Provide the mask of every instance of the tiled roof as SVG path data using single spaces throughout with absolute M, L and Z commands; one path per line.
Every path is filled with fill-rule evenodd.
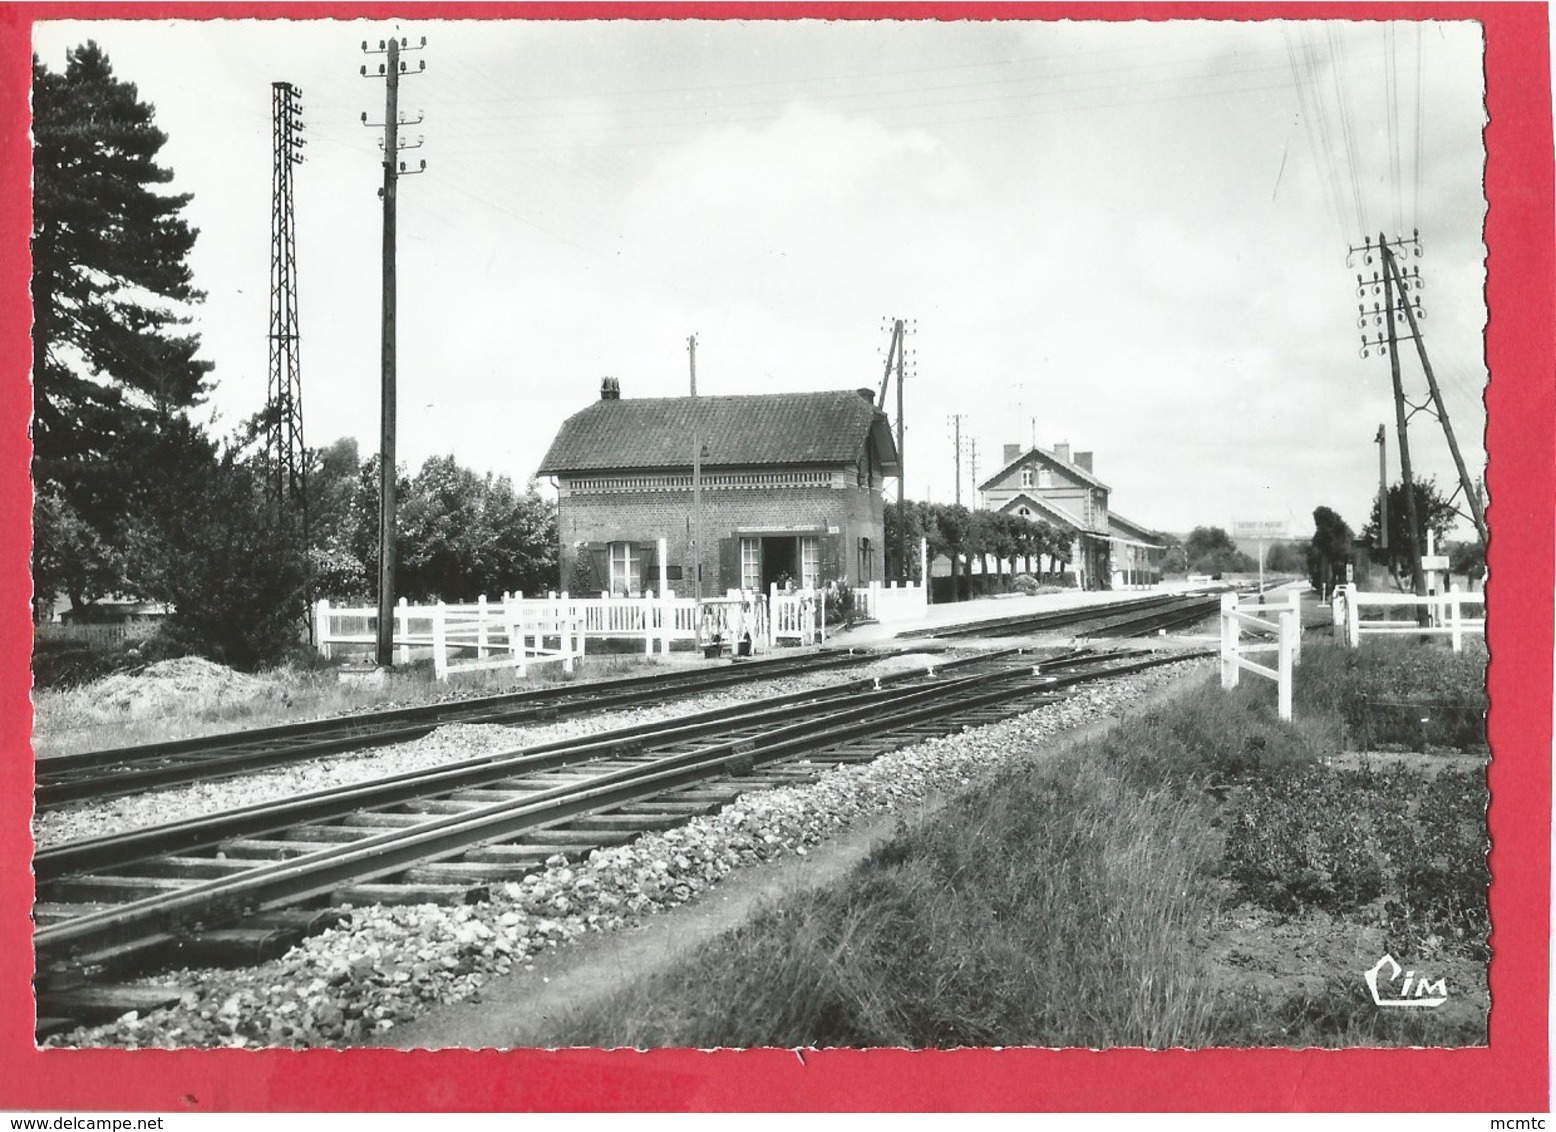
M 1165 539 L 1160 533 L 1126 518 L 1115 511 L 1109 510 L 1109 523 L 1110 527 L 1116 528 L 1127 537 L 1142 540 L 1151 545 L 1165 547 Z
M 856 390 L 806 393 L 599 400 L 565 420 L 537 472 L 548 475 L 609 471 L 682 468 L 691 466 L 694 432 L 705 450 L 703 467 L 769 465 L 836 465 L 856 463 L 872 431 L 885 475 L 897 473 L 897 454 L 885 417 Z
M 1054 452 L 1034 446 L 1021 453 L 1016 459 L 1007 462 L 991 477 L 979 486 L 979 491 L 987 491 L 994 487 L 999 480 L 1034 455 L 1065 473 L 1091 486 L 1106 490 L 1111 489 L 1091 473 L 1072 461 L 1060 459 Z

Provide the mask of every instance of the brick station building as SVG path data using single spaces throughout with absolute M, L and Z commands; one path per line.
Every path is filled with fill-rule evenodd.
M 838 581 L 854 584 L 884 579 L 883 477 L 898 475 L 898 455 L 884 414 L 876 410 L 872 390 L 782 394 L 623 399 L 614 379 L 606 378 L 598 401 L 565 420 L 537 472 L 554 478 L 558 490 L 559 588 L 579 592 L 637 593 L 658 586 L 657 542 L 666 540 L 668 587 L 683 596 L 694 593 L 699 557 L 704 597 L 791 581 L 798 588 Z M 701 447 L 701 554 L 694 549 L 694 444 Z
M 1002 468 L 979 486 L 987 508 L 1049 523 L 1071 540 L 1071 564 L 1080 586 L 1089 589 L 1160 584 L 1166 547 L 1158 534 L 1110 510 L 1110 488 L 1094 475 L 1092 451 L 1071 453 L 1068 443 L 1059 443 L 1052 450 L 1008 444 L 1004 447 Z

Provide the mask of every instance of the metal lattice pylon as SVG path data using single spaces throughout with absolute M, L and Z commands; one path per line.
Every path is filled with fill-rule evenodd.
M 283 512 L 293 509 L 306 517 L 306 473 L 300 373 L 293 198 L 293 170 L 302 160 L 300 91 L 289 82 L 273 82 L 273 194 L 272 203 L 268 397 L 265 416 L 266 452 L 270 465 L 267 491 Z

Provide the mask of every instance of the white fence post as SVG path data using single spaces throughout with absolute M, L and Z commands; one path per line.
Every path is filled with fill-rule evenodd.
M 402 596 L 395 607 L 393 636 L 400 642 L 396 651 L 396 658 L 399 663 L 409 663 L 411 659 L 410 647 L 408 642 L 409 632 L 409 611 L 407 599 Z
M 317 602 L 315 610 L 315 634 L 316 646 L 320 654 L 327 659 L 331 657 L 330 638 L 332 626 L 330 614 L 331 604 L 327 598 L 322 598 Z
M 448 680 L 448 662 L 446 612 L 446 605 L 440 600 L 433 608 L 432 627 L 433 653 L 435 676 L 438 681 Z
M 1357 590 L 1354 583 L 1349 583 L 1344 587 L 1347 633 L 1348 645 L 1352 648 L 1358 648 L 1360 643 L 1359 610 L 1357 603 Z
M 1221 614 L 1220 618 L 1221 636 L 1220 648 L 1221 658 L 1221 682 L 1224 689 L 1236 688 L 1239 680 L 1239 668 L 1236 662 L 1241 626 L 1234 614 L 1237 609 L 1237 596 L 1234 591 L 1221 595 Z
M 488 655 L 488 604 L 485 594 L 480 594 L 477 600 L 477 628 L 476 639 L 478 659 L 485 659 Z
M 1300 637 L 1300 620 L 1296 613 L 1287 611 L 1280 614 L 1279 654 L 1278 659 L 1278 709 L 1280 719 L 1287 721 L 1292 720 L 1293 671 L 1296 661 Z
M 1293 666 L 1301 666 L 1302 640 L 1301 600 L 1300 591 L 1293 589 L 1290 593 L 1290 602 L 1291 612 L 1295 618 L 1296 630 L 1293 648 Z
M 1456 584 L 1451 584 L 1448 597 L 1449 606 L 1450 632 L 1452 649 L 1455 653 L 1462 651 L 1462 604 Z

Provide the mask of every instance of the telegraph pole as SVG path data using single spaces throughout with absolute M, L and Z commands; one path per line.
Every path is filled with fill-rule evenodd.
M 416 171 L 408 171 L 398 155 L 402 149 L 420 146 L 401 144 L 398 131 L 403 122 L 398 106 L 399 80 L 409 70 L 399 57 L 402 50 L 415 50 L 404 39 L 391 38 L 373 51 L 365 40 L 361 47 L 368 54 L 386 53 L 387 62 L 378 66 L 378 75 L 386 80 L 383 150 L 383 183 L 380 193 L 383 204 L 382 271 L 379 581 L 376 651 L 376 664 L 386 668 L 393 665 L 394 589 L 396 518 L 396 191 L 399 176 L 425 170 L 425 160 Z M 363 125 L 369 125 L 365 111 L 362 116 Z M 369 76 L 366 64 L 360 73 Z M 423 60 L 417 72 L 426 70 Z M 427 43 L 423 36 L 419 48 Z
M 903 383 L 905 364 L 905 338 L 908 328 L 904 320 L 894 319 L 892 325 L 892 334 L 876 408 L 884 413 L 887 391 L 895 364 L 897 383 L 897 407 L 896 438 L 899 469 L 898 480 L 897 519 L 898 534 L 897 558 L 898 578 L 905 586 L 909 576 L 906 552 L 904 448 L 904 400 Z
M 1388 485 L 1386 467 L 1386 434 L 1384 424 L 1380 423 L 1374 440 L 1379 449 L 1380 517 L 1380 549 L 1388 550 Z
M 1386 272 L 1384 278 L 1384 292 L 1387 315 L 1387 340 L 1396 411 L 1396 425 L 1400 452 L 1402 476 L 1411 541 L 1410 553 L 1413 588 L 1416 596 L 1426 596 L 1425 582 L 1421 559 L 1424 549 L 1413 482 L 1408 443 L 1406 406 L 1397 349 L 1396 315 L 1394 307 L 1394 287 L 1392 273 Z M 1380 232 L 1380 245 L 1384 239 Z
M 955 501 L 956 505 L 961 505 L 961 458 L 962 454 L 961 425 L 963 414 L 952 414 L 949 418 L 953 426 L 953 433 L 955 453 Z
M 1382 244 L 1380 236 L 1380 248 L 1386 268 L 1401 292 L 1403 300 L 1402 304 L 1418 353 L 1439 420 L 1442 425 L 1477 532 L 1483 547 L 1487 542 L 1487 530 L 1482 506 L 1463 459 L 1427 353 L 1415 310 L 1406 293 L 1410 287 L 1410 281 L 1402 276 L 1393 251 L 1386 244 Z M 1418 268 L 1414 278 L 1415 286 L 1420 288 Z
M 897 560 L 899 583 L 906 586 L 909 575 L 906 547 L 905 498 L 904 411 L 905 330 L 903 320 L 899 319 L 895 321 L 895 336 L 897 344 L 897 420 L 896 425 L 899 472 L 898 481 L 897 520 L 898 547 Z
M 699 608 L 702 597 L 702 519 L 703 515 L 701 462 L 702 447 L 694 409 L 693 418 L 694 422 L 692 435 L 693 455 L 693 494 L 694 498 L 693 527 L 694 596 Z M 696 333 L 688 337 L 688 345 L 690 364 L 690 397 L 697 398 L 696 377 Z M 701 625 L 699 613 L 699 634 Z
M 978 508 L 978 454 L 977 441 L 975 437 L 970 439 L 970 449 L 971 495 L 973 510 Z

